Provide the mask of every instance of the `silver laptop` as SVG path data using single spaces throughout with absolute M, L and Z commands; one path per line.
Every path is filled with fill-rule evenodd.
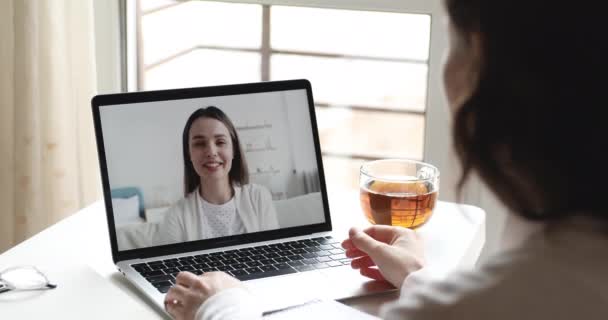
M 177 272 L 188 271 L 198 274 L 214 271 L 224 271 L 243 281 L 260 299 L 268 311 L 318 298 L 342 299 L 392 290 L 391 285 L 368 280 L 352 269 L 340 245 L 344 235 L 333 235 L 311 87 L 307 80 L 283 81 L 105 95 L 97 95 L 92 101 L 93 112 L 113 259 L 119 271 L 162 310 L 164 295 L 174 283 Z

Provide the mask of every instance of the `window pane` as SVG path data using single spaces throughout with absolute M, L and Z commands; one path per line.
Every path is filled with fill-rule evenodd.
M 390 113 L 386 112 L 360 111 L 341 108 L 316 107 L 317 119 L 323 152 L 345 155 L 355 155 L 378 158 L 393 157 L 421 160 L 423 156 L 424 130 L 424 117 L 420 115 Z
M 342 192 L 346 190 L 357 190 L 359 185 L 359 173 L 360 167 L 364 162 L 363 160 L 342 158 L 329 156 L 323 156 L 323 165 L 326 181 L 327 188 L 329 193 Z
M 145 89 L 149 90 L 210 85 L 216 85 L 260 81 L 260 54 L 256 53 L 242 52 L 219 50 L 194 50 L 188 54 L 178 57 L 149 70 L 145 74 Z
M 278 6 L 271 6 L 271 48 L 281 50 L 296 50 L 338 54 L 361 55 L 375 57 L 428 60 L 430 32 L 430 16 L 419 14 L 409 14 L 378 12 Z
M 141 0 L 140 3 L 140 7 L 142 11 L 143 12 L 147 12 L 147 11 L 159 9 L 164 7 L 178 3 L 178 1 L 176 0 Z
M 194 47 L 198 45 L 249 48 L 259 48 L 261 44 L 262 9 L 261 5 L 225 3 L 206 1 L 192 1 L 143 15 L 142 20 L 143 59 L 145 65 L 150 65 L 177 53 Z
M 271 79 L 276 80 L 299 78 L 305 78 L 311 81 L 313 88 L 313 94 L 316 102 L 338 105 L 349 105 L 399 109 L 403 110 L 424 111 L 426 102 L 427 74 L 427 65 L 398 62 L 375 61 L 354 59 L 311 57 L 296 55 L 288 55 L 274 54 L 271 59 Z

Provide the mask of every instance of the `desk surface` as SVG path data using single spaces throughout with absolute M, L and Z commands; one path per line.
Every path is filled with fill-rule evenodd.
M 125 310 L 133 303 L 145 305 L 148 303 L 144 296 L 119 273 L 112 262 L 110 244 L 103 201 L 99 201 L 50 227 L 29 239 L 0 255 L 0 270 L 8 266 L 28 264 L 53 268 L 61 268 L 85 264 L 133 298 L 132 301 L 125 301 Z M 439 201 L 432 217 L 425 225 L 418 229 L 424 241 L 427 265 L 437 279 L 458 268 L 471 268 L 476 262 L 485 241 L 485 212 L 479 208 Z M 330 208 L 334 230 L 346 237 L 348 228 L 354 225 L 363 227 L 368 225 L 358 205 L 358 194 L 344 194 L 330 204 Z M 358 298 L 345 301 L 348 305 L 372 314 L 377 314 L 380 305 L 396 298 L 398 293 L 391 293 L 377 296 Z M 46 314 L 53 318 L 62 315 L 62 306 L 57 306 L 57 310 L 47 310 Z M 87 299 L 79 292 L 74 292 L 74 300 Z M 121 315 L 120 306 L 113 306 L 117 315 Z

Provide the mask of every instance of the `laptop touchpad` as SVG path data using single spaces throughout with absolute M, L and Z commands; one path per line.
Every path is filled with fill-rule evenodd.
M 326 287 L 330 284 L 326 275 L 315 272 L 307 272 L 294 275 L 284 276 L 248 281 L 245 284 L 263 305 L 265 311 L 274 310 L 306 302 L 314 299 L 325 298 L 331 298 L 328 294 Z

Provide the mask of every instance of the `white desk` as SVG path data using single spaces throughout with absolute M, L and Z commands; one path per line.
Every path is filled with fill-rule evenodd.
M 118 319 L 126 314 L 120 311 L 132 308 L 134 303 L 144 305 L 148 303 L 134 286 L 125 280 L 116 270 L 111 258 L 111 252 L 103 202 L 99 201 L 52 226 L 0 255 L 0 269 L 10 266 L 28 264 L 66 269 L 78 264 L 87 264 L 103 277 L 135 299 L 125 301 L 124 305 L 112 305 Z M 436 277 L 442 277 L 456 268 L 469 268 L 475 264 L 485 241 L 485 213 L 480 209 L 475 207 L 444 202 L 439 202 L 430 221 L 419 230 L 425 242 L 427 265 Z M 366 226 L 367 224 L 359 207 L 358 194 L 347 194 L 330 204 L 334 229 L 346 236 L 348 228 L 353 225 Z M 344 303 L 372 314 L 377 314 L 380 305 L 397 297 L 396 292 L 383 295 L 353 299 Z M 56 309 L 44 311 L 50 319 L 63 318 L 66 306 L 57 305 Z M 73 300 L 65 304 L 78 305 L 79 299 L 91 299 L 81 292 L 73 292 Z M 155 312 L 158 318 L 162 317 L 161 313 Z

